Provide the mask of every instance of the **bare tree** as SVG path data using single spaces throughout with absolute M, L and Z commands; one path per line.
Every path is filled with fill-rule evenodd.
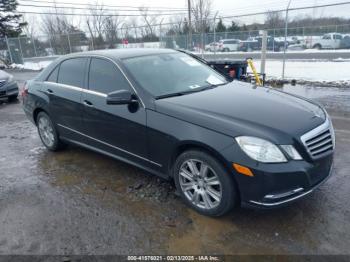
M 118 28 L 121 23 L 118 16 L 109 16 L 104 19 L 104 29 L 107 43 L 109 48 L 114 48 L 116 43 L 118 42 Z
M 190 0 L 192 1 L 191 6 L 191 11 L 193 16 L 194 24 L 194 25 L 196 32 L 202 33 L 206 31 L 210 28 L 211 22 L 208 20 L 211 15 L 212 0 Z
M 155 31 L 155 27 L 157 23 L 157 16 L 152 15 L 149 15 L 148 11 L 148 7 L 140 7 L 139 10 L 142 18 L 145 23 L 145 26 L 142 31 L 143 33 L 143 38 L 149 40 L 153 40 L 156 38 Z
M 270 11 L 266 13 L 265 24 L 266 28 L 270 29 L 277 28 L 282 28 L 284 25 L 284 20 L 282 16 L 282 13 L 277 11 Z
M 86 23 L 92 40 L 93 48 L 101 48 L 104 42 L 103 37 L 103 33 L 106 16 L 105 16 L 107 12 L 102 3 L 95 2 L 89 9 L 89 13 L 86 18 Z

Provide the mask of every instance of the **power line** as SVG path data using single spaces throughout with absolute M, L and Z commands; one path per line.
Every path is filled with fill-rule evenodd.
M 39 5 L 25 4 L 19 4 L 19 7 L 24 6 L 28 7 L 41 8 L 45 8 L 62 9 L 81 10 L 90 10 L 90 9 L 83 7 L 73 7 L 61 6 L 43 5 L 37 6 Z M 102 11 L 106 11 L 125 12 L 125 11 L 132 12 L 140 12 L 140 10 L 136 9 L 104 9 L 104 6 L 100 6 L 99 10 L 100 9 Z M 159 12 L 157 13 L 166 11 L 169 12 L 179 12 L 179 10 L 175 10 L 169 9 L 170 10 L 164 9 L 154 9 L 150 10 L 146 10 L 149 12 Z
M 68 5 L 72 5 L 76 6 L 77 5 L 82 6 L 86 6 L 95 7 L 97 6 L 93 4 L 81 3 L 76 3 L 62 2 L 48 1 L 30 0 L 20 0 L 18 1 L 25 2 L 31 2 L 45 4 L 53 4 Z M 108 5 L 100 4 L 100 6 L 116 8 L 133 8 L 137 9 L 141 7 L 139 6 L 121 5 Z M 149 8 L 149 10 L 157 8 L 158 9 L 176 10 L 181 11 L 188 10 L 185 8 L 175 8 L 158 6 L 154 6 L 151 8 Z
M 75 13 L 55 12 L 43 12 L 21 11 L 17 11 L 17 13 L 22 14 L 31 14 L 50 15 L 55 15 L 74 16 L 97 16 L 116 17 L 138 17 L 143 16 L 140 14 L 95 14 L 85 13 L 87 14 L 79 13 Z M 146 14 L 149 16 L 167 16 L 182 15 L 186 15 L 186 13 L 158 13 L 156 14 Z

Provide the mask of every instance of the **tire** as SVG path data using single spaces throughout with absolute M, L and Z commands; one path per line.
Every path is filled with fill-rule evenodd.
M 250 47 L 246 49 L 248 50 L 245 52 L 252 52 L 254 50 Z
M 318 49 L 318 50 L 322 49 L 322 46 L 319 44 L 317 44 L 313 46 L 314 49 Z
M 223 52 L 229 52 L 231 50 L 229 48 L 225 48 L 224 47 Z
M 8 102 L 13 102 L 17 100 L 18 94 L 14 95 L 12 95 L 8 97 Z
M 176 159 L 173 170 L 173 175 L 176 187 L 184 202 L 199 213 L 208 216 L 217 217 L 225 214 L 233 208 L 237 202 L 238 196 L 236 188 L 233 179 L 220 162 L 206 152 L 199 150 L 190 150 L 183 153 Z M 192 176 L 197 170 L 201 171 L 205 164 L 207 168 L 203 168 L 203 174 L 206 169 L 205 175 L 201 175 L 197 171 L 197 176 Z M 192 172 L 193 168 L 195 172 Z
M 54 124 L 50 118 L 48 114 L 42 111 L 38 115 L 36 119 L 37 127 L 39 135 L 40 138 L 45 147 L 51 151 L 57 151 L 63 148 L 65 145 L 59 138 L 57 130 Z

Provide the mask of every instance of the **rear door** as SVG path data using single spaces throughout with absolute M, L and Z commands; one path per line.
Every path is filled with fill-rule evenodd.
M 116 65 L 112 61 L 102 58 L 91 58 L 87 80 L 88 82 L 88 90 L 83 92 L 82 101 L 84 108 L 83 120 L 86 128 L 87 134 L 90 138 L 90 142 L 93 146 L 137 163 L 144 164 L 150 164 L 145 160 L 147 156 L 146 139 L 146 113 L 145 109 L 140 103 L 137 109 L 128 105 L 106 105 L 106 98 L 108 93 L 119 90 L 128 90 L 134 93 L 134 91 L 125 77 Z
M 82 90 L 85 84 L 85 75 L 88 58 L 71 58 L 61 62 L 50 74 L 44 86 L 43 91 L 47 93 L 50 100 L 49 105 L 49 109 L 51 116 L 56 124 L 57 124 L 61 134 L 72 133 L 67 130 L 83 131 L 82 120 L 81 116 L 82 112 L 81 99 Z

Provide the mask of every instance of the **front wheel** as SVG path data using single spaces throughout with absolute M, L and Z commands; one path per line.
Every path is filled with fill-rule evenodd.
M 173 171 L 176 187 L 185 203 L 203 215 L 214 216 L 220 216 L 230 211 L 234 206 L 237 201 L 237 192 L 230 173 L 226 171 L 222 164 L 210 155 L 203 151 L 195 150 L 183 152 L 176 160 Z
M 52 151 L 56 151 L 60 149 L 64 146 L 64 143 L 59 139 L 57 130 L 56 129 L 53 123 L 48 114 L 44 112 L 40 112 L 37 117 L 36 121 L 39 135 L 42 142 L 45 146 L 48 149 Z

